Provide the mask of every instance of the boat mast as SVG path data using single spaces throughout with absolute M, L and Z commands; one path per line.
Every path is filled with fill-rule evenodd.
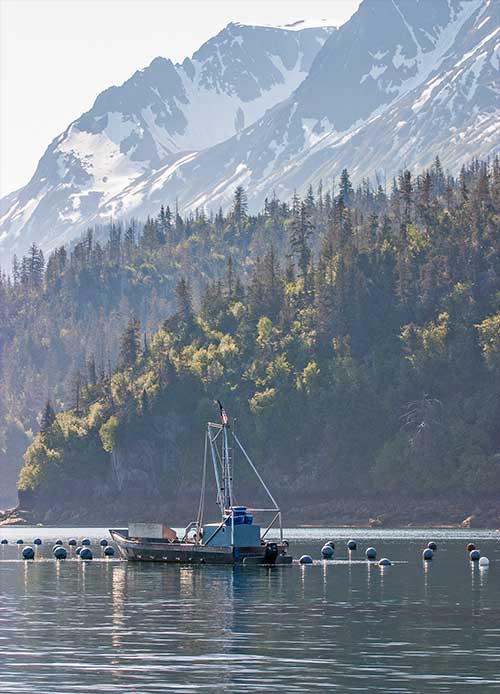
M 232 492 L 233 478 L 232 462 L 228 439 L 228 432 L 227 430 L 229 425 L 223 423 L 223 439 L 224 443 L 223 454 L 223 463 L 225 486 L 225 495 L 224 499 L 225 505 L 225 509 L 231 508 L 233 504 L 233 496 Z
M 224 509 L 226 510 L 231 508 L 233 504 L 232 491 L 232 468 L 228 438 L 228 429 L 230 428 L 228 416 L 220 400 L 216 400 L 219 407 L 223 437 L 222 450 L 222 469 L 224 488 Z
M 221 515 L 224 516 L 224 480 L 221 480 L 220 471 L 223 475 L 223 471 L 216 445 L 216 440 L 220 433 L 221 428 L 219 425 L 209 422 L 207 426 L 207 436 L 209 441 L 212 461 L 217 487 L 217 504 L 221 511 Z M 219 430 L 213 437 L 212 433 L 213 429 Z
M 240 441 L 234 430 L 229 433 L 230 426 L 228 416 L 221 402 L 217 400 L 220 412 L 221 423 L 208 422 L 207 429 L 207 439 L 210 445 L 211 455 L 217 487 L 217 504 L 220 508 L 223 524 L 230 514 L 231 520 L 231 543 L 234 544 L 234 532 L 233 461 L 231 455 L 232 449 L 229 444 L 229 436 L 231 435 L 232 440 L 240 450 L 272 503 L 272 507 L 266 508 L 249 508 L 248 511 L 261 512 L 270 512 L 274 514 L 273 518 L 262 536 L 264 538 L 277 521 L 279 525 L 280 540 L 283 541 L 283 532 L 281 511 L 271 492 Z M 222 441 L 217 442 L 220 436 Z
M 217 503 L 221 511 L 221 515 L 224 517 L 225 511 L 232 508 L 233 502 L 233 473 L 228 431 L 230 426 L 228 417 L 224 408 L 218 399 L 217 402 L 220 412 L 221 421 L 220 425 L 209 421 L 207 429 L 207 435 L 210 445 L 211 455 L 217 486 Z M 221 441 L 217 443 L 218 437 L 221 437 Z

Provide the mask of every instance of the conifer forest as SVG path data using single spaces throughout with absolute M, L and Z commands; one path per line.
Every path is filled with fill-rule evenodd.
M 500 483 L 500 161 L 475 161 L 455 173 L 444 172 L 437 156 L 432 166 L 416 175 L 406 169 L 387 186 L 365 180 L 353 188 L 348 171 L 299 197 L 281 201 L 272 191 L 257 215 L 249 212 L 244 188 L 237 187 L 230 212 L 179 214 L 174 201 L 165 201 L 155 218 L 96 226 L 71 246 L 57 248 L 46 258 L 36 244 L 0 278 L 0 444 L 1 506 L 16 505 L 16 483 L 21 509 L 40 522 L 83 522 L 127 519 L 134 508 L 169 521 L 176 514 L 189 521 L 198 499 L 205 422 L 217 416 L 214 400 L 219 398 L 294 521 L 459 522 L 469 515 L 499 515 L 500 501 L 494 493 Z M 235 464 L 235 478 L 249 474 Z

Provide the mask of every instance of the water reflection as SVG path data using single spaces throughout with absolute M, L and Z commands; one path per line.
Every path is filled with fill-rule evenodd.
M 123 632 L 125 623 L 124 616 L 124 608 L 126 584 L 126 564 L 112 566 L 112 637 L 112 646 L 116 648 L 120 647 L 123 639 Z
M 496 663 L 500 657 L 500 587 L 495 575 L 500 562 L 499 544 L 482 542 L 492 562 L 489 574 L 470 564 L 463 551 L 463 542 L 440 542 L 440 551 L 431 562 L 421 562 L 421 540 L 372 543 L 395 562 L 388 568 L 355 559 L 331 562 L 319 560 L 321 544 L 297 543 L 293 554 L 309 553 L 318 560 L 312 565 L 264 569 L 256 567 L 185 567 L 118 562 L 39 559 L 33 562 L 5 561 L 0 567 L 0 690 L 10 693 L 69 694 L 92 692 L 153 694 L 162 691 L 234 694 L 274 691 L 290 692 L 327 691 L 420 692 L 425 681 L 425 692 L 486 691 L 500 684 Z M 10 559 L 15 559 L 17 551 L 13 546 Z
M 422 560 L 423 567 L 424 583 L 424 594 L 426 602 L 428 601 L 429 597 L 429 579 L 430 573 L 432 569 L 432 561 Z

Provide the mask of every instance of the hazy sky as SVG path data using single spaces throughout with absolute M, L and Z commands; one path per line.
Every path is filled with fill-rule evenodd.
M 335 26 L 344 23 L 360 4 L 358 0 L 0 0 L 0 196 L 27 183 L 48 143 L 82 113 L 90 108 L 97 94 L 109 86 L 122 83 L 136 70 L 145 66 L 159 55 L 178 61 L 191 54 L 204 42 L 231 21 L 259 24 L 282 24 L 305 18 L 329 18 Z

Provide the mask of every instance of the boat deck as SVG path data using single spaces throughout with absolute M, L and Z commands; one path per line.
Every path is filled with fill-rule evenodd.
M 284 547 L 279 547 L 278 555 L 271 561 L 267 560 L 266 553 L 266 544 L 254 547 L 209 546 L 200 544 L 181 542 L 173 542 L 166 540 L 150 538 L 129 538 L 127 529 L 110 529 L 110 533 L 117 546 L 122 557 L 130 561 L 153 561 L 198 564 L 209 563 L 214 564 L 232 564 L 236 563 L 249 564 L 287 564 L 292 562 L 292 557 L 285 554 Z

